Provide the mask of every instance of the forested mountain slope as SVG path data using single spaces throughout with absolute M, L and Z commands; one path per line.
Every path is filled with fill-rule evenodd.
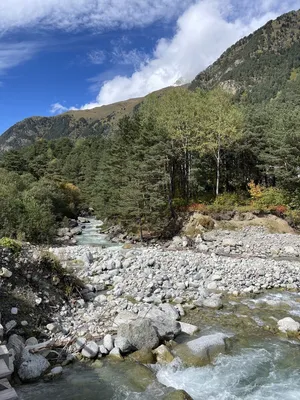
M 199 74 L 191 84 L 192 89 L 199 87 L 205 89 L 211 89 L 218 85 L 233 92 L 241 100 L 248 103 L 256 103 L 275 98 L 280 91 L 291 77 L 296 69 L 300 67 L 300 10 L 285 14 L 273 21 L 269 21 L 266 25 L 247 37 L 242 39 L 226 51 L 214 64 L 204 71 Z
M 132 114 L 133 110 L 142 100 L 142 97 L 121 102 L 88 110 L 80 111 L 72 111 L 53 117 L 33 117 L 25 119 L 10 128 L 0 136 L 0 153 L 8 150 L 17 149 L 34 143 L 36 139 L 45 139 L 49 140 L 56 139 L 63 137 L 69 137 L 73 139 L 81 138 L 93 135 L 99 135 L 107 133 L 114 127 L 123 116 Z

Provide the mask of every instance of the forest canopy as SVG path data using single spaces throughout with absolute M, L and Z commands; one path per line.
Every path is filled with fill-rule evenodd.
M 233 96 L 219 88 L 206 92 L 199 89 L 193 91 L 183 88 L 175 88 L 160 95 L 150 95 L 132 115 L 123 117 L 113 133 L 75 140 L 64 138 L 51 141 L 40 139 L 31 146 L 19 150 L 5 153 L 1 160 L 0 181 L 0 235 L 17 237 L 36 242 L 51 241 L 56 227 L 65 218 L 76 217 L 83 206 L 87 204 L 95 208 L 98 216 L 122 225 L 128 229 L 146 229 L 164 235 L 170 231 L 179 209 L 195 203 L 222 204 L 231 207 L 251 202 L 250 184 L 268 190 L 269 199 L 263 206 L 280 205 L 292 209 L 300 208 L 299 172 L 300 164 L 300 76 L 296 72 L 281 92 L 273 100 L 257 105 L 247 105 L 236 102 Z M 270 198 L 270 187 L 273 191 Z

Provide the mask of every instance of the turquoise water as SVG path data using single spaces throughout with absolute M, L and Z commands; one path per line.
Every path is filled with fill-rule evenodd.
M 101 234 L 99 232 L 99 227 L 102 223 L 101 221 L 94 219 L 89 219 L 90 222 L 88 223 L 83 224 L 84 228 L 81 235 L 76 236 L 77 244 L 80 245 L 88 245 L 106 247 L 118 247 L 118 244 L 114 243 L 111 242 L 107 237 L 107 235 Z

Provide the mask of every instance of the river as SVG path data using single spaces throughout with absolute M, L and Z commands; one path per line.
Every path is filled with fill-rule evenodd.
M 21 400 L 89 400 L 146 400 L 161 399 L 173 388 L 186 390 L 194 400 L 300 400 L 300 342 L 275 335 L 267 328 L 270 323 L 285 316 L 300 317 L 300 294 L 291 292 L 274 291 L 252 298 L 226 298 L 224 309 L 217 311 L 205 309 L 193 311 L 186 317 L 186 321 L 199 326 L 201 335 L 220 331 L 234 334 L 236 339 L 232 351 L 216 358 L 212 364 L 198 368 L 193 367 L 185 368 L 178 362 L 168 366 L 151 366 L 151 372 L 131 362 L 115 363 L 99 360 L 93 367 L 86 363 L 80 363 L 64 368 L 63 376 L 51 382 L 43 382 L 19 387 L 18 392 Z M 92 219 L 85 226 L 82 235 L 78 236 L 78 245 L 113 247 L 120 247 L 109 241 L 105 235 L 99 234 L 99 221 Z
M 83 226 L 82 234 L 76 237 L 78 246 L 79 245 L 88 245 L 93 246 L 110 247 L 114 247 L 118 248 L 120 246 L 119 245 L 110 241 L 107 237 L 107 235 L 99 233 L 99 229 L 102 224 L 102 222 L 98 220 L 93 218 L 89 218 L 87 223 L 82 224 Z
M 282 292 L 270 292 L 253 299 L 227 299 L 223 311 L 194 311 L 185 319 L 201 327 L 200 335 L 220 331 L 233 333 L 236 339 L 231 353 L 218 356 L 210 366 L 184 368 L 177 362 L 173 365 L 157 367 L 152 365 L 153 378 L 149 377 L 144 370 L 130 362 L 112 363 L 105 360 L 95 367 L 79 363 L 65 369 L 62 377 L 52 382 L 35 384 L 21 387 L 18 392 L 22 400 L 55 400 L 107 400 L 142 399 L 147 400 L 160 399 L 173 388 L 186 390 L 194 400 L 300 400 L 300 342 L 273 334 L 267 327 L 268 323 L 284 316 L 300 316 L 300 295 L 296 293 Z

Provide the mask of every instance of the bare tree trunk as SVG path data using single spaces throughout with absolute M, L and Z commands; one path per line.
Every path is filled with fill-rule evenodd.
M 142 224 L 142 220 L 140 217 L 139 221 L 140 235 L 140 241 L 143 242 L 143 229 Z
M 219 194 L 220 176 L 220 165 L 221 157 L 220 140 L 220 136 L 218 136 L 218 146 L 216 158 L 217 164 L 217 169 L 216 186 L 216 196 L 220 195 Z

